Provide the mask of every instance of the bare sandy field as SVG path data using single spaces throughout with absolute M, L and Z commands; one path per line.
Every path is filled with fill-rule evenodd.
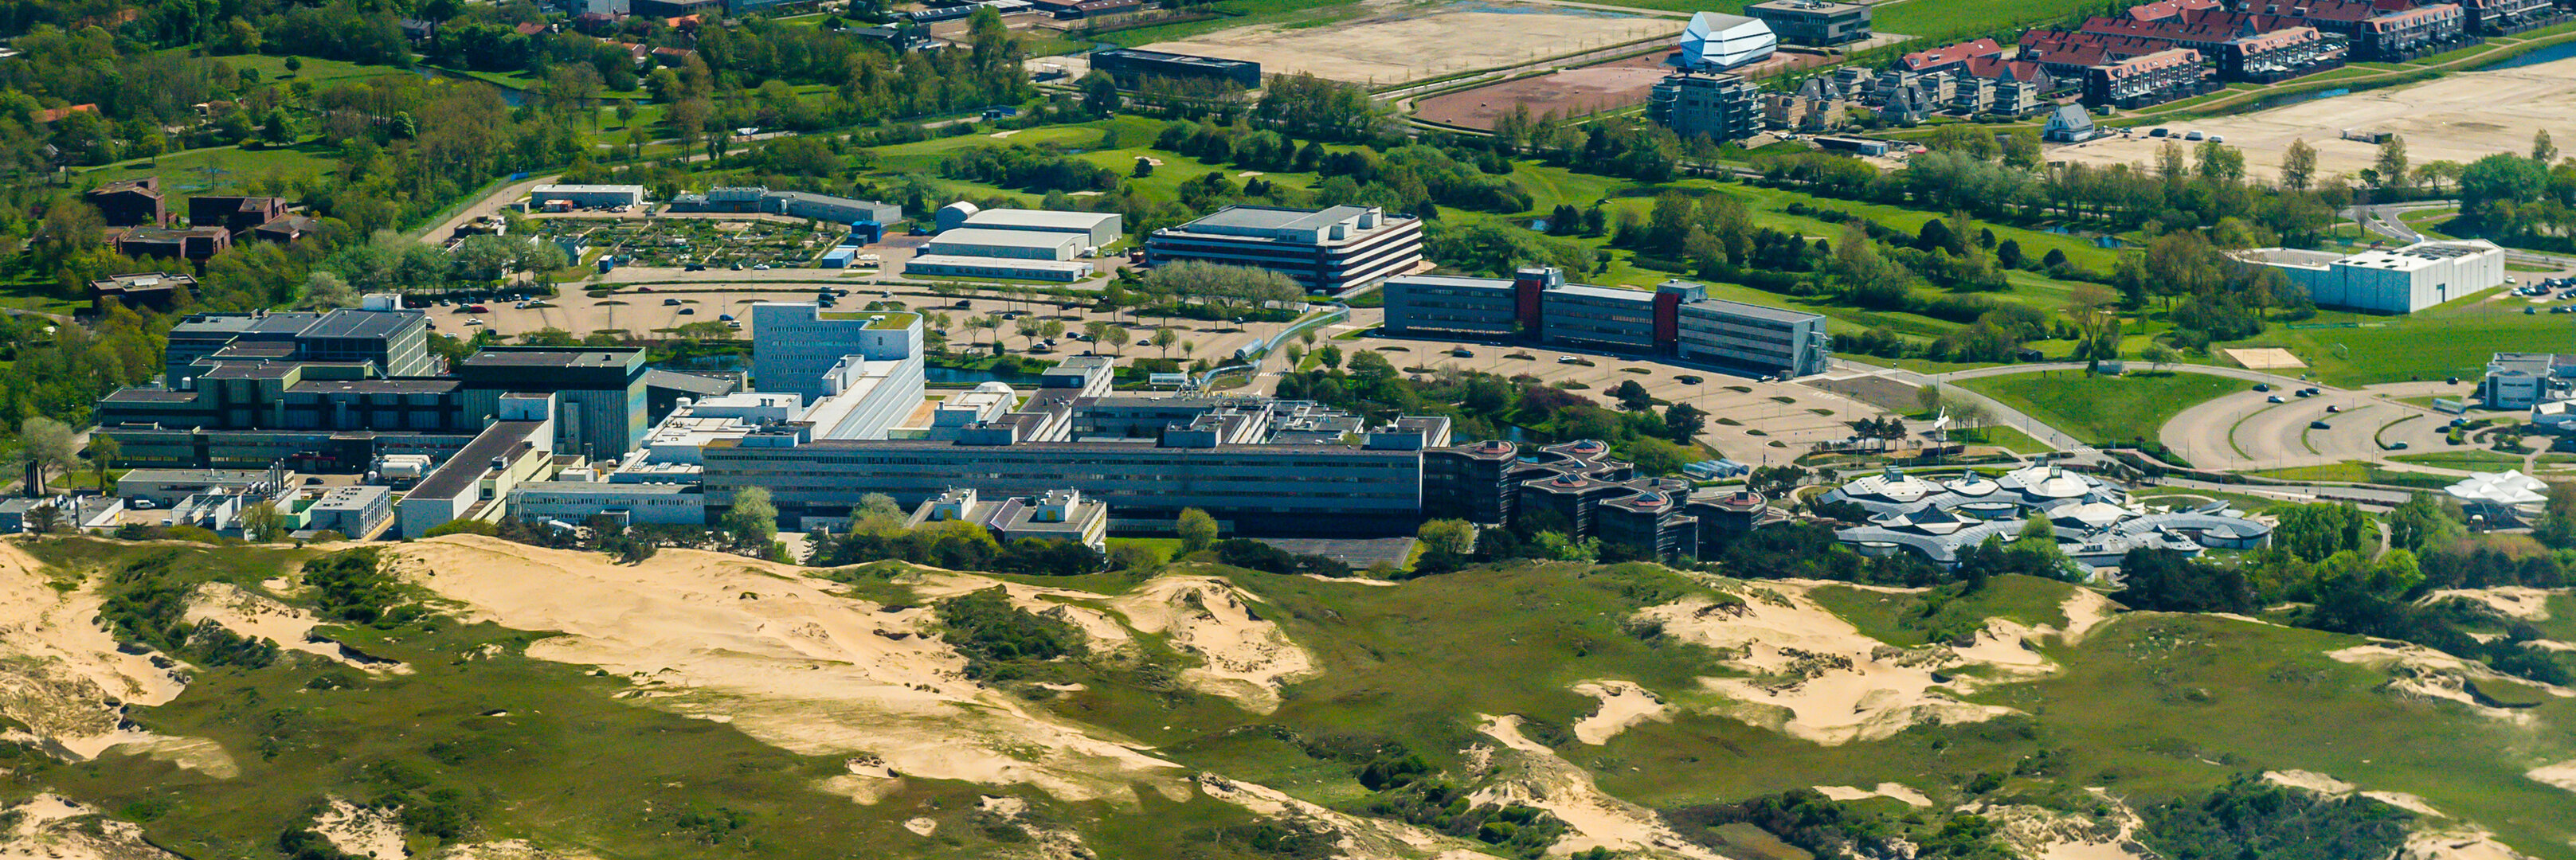
M 2282 153 L 2293 140 L 2303 139 L 2318 151 L 2319 172 L 2352 174 L 2375 163 L 2376 146 L 2339 138 L 2342 130 L 2389 132 L 2404 137 L 2413 165 L 2439 160 L 2469 162 L 2493 153 L 2527 153 L 2534 132 L 2545 127 L 2560 135 L 2576 125 L 2576 88 L 2568 84 L 2576 74 L 2576 60 L 2563 60 L 2504 70 L 2459 73 L 2422 84 L 2325 98 L 2258 112 L 2164 125 L 2178 134 L 2191 130 L 2220 135 L 2245 154 L 2249 174 L 2267 181 L 2277 177 Z M 2161 141 L 2145 137 L 2146 125 L 2135 137 L 2116 137 L 2051 149 L 2049 160 L 2100 164 L 2151 163 Z
M 1644 102 L 1653 84 L 1669 72 L 1663 52 L 1613 62 L 1558 71 L 1551 74 L 1450 93 L 1420 101 L 1415 115 L 1434 122 L 1490 130 L 1495 120 L 1519 104 L 1527 104 L 1533 118 L 1552 111 L 1563 117 L 1632 106 Z
M 1599 64 L 1563 69 L 1547 75 L 1499 83 L 1428 98 L 1419 102 L 1414 113 L 1425 120 L 1490 131 L 1496 118 L 1508 113 L 1515 104 L 1527 104 L 1533 118 L 1554 110 L 1560 117 L 1643 105 L 1653 84 L 1671 71 L 1669 51 Z M 1822 54 L 1782 52 L 1765 61 L 1733 71 L 1747 75 L 1766 75 L 1788 69 L 1819 65 L 1830 60 Z
M 1409 81 L 1445 73 L 1493 67 L 1659 35 L 1677 35 L 1685 22 L 1679 20 L 1513 3 L 1479 2 L 1415 8 L 1332 25 L 1290 28 L 1277 25 L 1257 25 L 1213 32 L 1192 39 L 1145 44 L 1144 49 L 1260 62 L 1266 75 L 1305 73 L 1340 81 L 1373 84 Z

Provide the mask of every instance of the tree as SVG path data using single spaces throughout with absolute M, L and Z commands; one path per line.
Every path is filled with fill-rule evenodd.
M 2409 177 L 2409 161 L 2406 144 L 2401 136 L 2392 134 L 2379 145 L 2373 168 L 2377 173 L 2379 185 L 2400 188 L 2406 187 Z
M 1667 409 L 1665 415 L 1665 426 L 1667 435 L 1678 443 L 1689 444 L 1692 439 L 1705 429 L 1707 413 L 1692 404 L 1684 402 L 1674 404 Z
M 2557 160 L 2558 151 L 2553 142 L 2550 133 L 2545 129 L 2539 129 L 2535 131 L 2532 143 L 2531 156 L 2532 160 L 2545 166 Z
M 326 310 L 350 307 L 357 304 L 357 294 L 345 278 L 334 272 L 316 268 L 306 276 L 303 293 L 297 304 L 298 308 Z
M 2311 503 L 2293 506 L 2279 514 L 2274 533 L 2274 546 L 2300 560 L 2312 563 L 2322 561 L 2337 553 L 2361 549 L 2364 534 L 2370 531 L 2368 517 L 2350 503 Z
M 2543 544 L 2557 549 L 2576 548 L 2576 482 L 2551 482 L 2542 516 L 2533 526 L 2533 536 Z
M 734 491 L 732 508 L 724 516 L 722 521 L 725 531 L 729 533 L 737 550 L 765 557 L 769 555 L 777 532 L 778 511 L 765 488 L 754 486 Z
M 1113 355 L 1123 354 L 1123 347 L 1130 341 L 1132 334 L 1128 329 L 1121 326 L 1107 326 L 1098 338 L 1111 346 Z
M 1442 554 L 1450 556 L 1463 556 L 1473 550 L 1476 534 L 1476 526 L 1462 520 L 1452 519 L 1438 519 L 1425 522 L 1417 529 L 1417 536 L 1424 546 L 1426 554 Z
M 1613 395 L 1623 409 L 1631 411 L 1650 411 L 1654 405 L 1652 395 L 1637 380 L 1631 379 L 1624 381 L 1612 391 Z
M 1149 338 L 1148 343 L 1160 349 L 1162 358 L 1168 359 L 1170 348 L 1179 341 L 1179 337 L 1174 329 L 1166 327 L 1157 329 L 1155 333 Z
M 2178 360 L 2178 355 L 2172 348 L 2160 343 L 2150 345 L 2141 351 L 2140 357 L 2147 361 L 2153 369 L 2160 370 Z
M 103 433 L 93 433 L 90 438 L 88 456 L 94 475 L 96 485 L 103 494 L 109 491 L 108 472 L 113 469 L 121 454 L 121 446 L 116 439 Z
M 79 446 L 72 428 L 60 421 L 45 417 L 34 417 L 22 422 L 20 430 L 19 462 L 35 466 L 37 483 L 26 488 L 30 495 L 44 495 L 43 479 L 46 474 L 77 468 Z
M 57 505 L 50 503 L 34 505 L 26 511 L 23 521 L 25 531 L 35 534 L 51 534 L 60 528 L 63 514 Z
M 272 500 L 261 500 L 244 509 L 241 515 L 241 525 L 245 539 L 254 542 L 272 542 L 283 535 L 284 517 Z
M 1181 512 L 1176 525 L 1176 531 L 1182 544 L 1182 552 L 1186 554 L 1201 551 L 1213 544 L 1219 533 L 1219 526 L 1213 517 L 1198 508 L 1188 508 Z
M 2281 183 L 2283 187 L 2295 191 L 2305 191 L 2312 185 L 2317 165 L 2317 151 L 2301 139 L 2295 139 L 2284 151 L 2281 169 Z
M 2465 533 L 2462 523 L 2447 512 L 2432 493 L 2416 493 L 2404 504 L 2391 511 L 2388 518 L 2392 546 L 2421 554 Z

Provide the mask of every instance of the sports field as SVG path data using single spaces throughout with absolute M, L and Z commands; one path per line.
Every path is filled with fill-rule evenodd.
M 1380 85 L 1516 64 L 1641 39 L 1677 35 L 1685 21 L 1582 8 L 1477 0 L 1399 6 L 1359 19 L 1327 25 L 1257 24 L 1144 45 L 1144 49 L 1260 62 L 1264 74 L 1308 74 L 1347 82 Z

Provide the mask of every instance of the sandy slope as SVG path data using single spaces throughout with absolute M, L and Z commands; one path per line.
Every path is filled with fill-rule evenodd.
M 185 665 L 172 662 L 169 670 L 154 666 L 156 656 L 120 653 L 114 636 L 93 624 L 103 600 L 92 585 L 65 593 L 50 586 L 48 572 L 14 543 L 0 543 L 0 713 L 27 725 L 42 741 L 57 745 L 76 757 L 91 758 L 118 744 L 152 741 L 154 735 L 121 729 L 120 703 L 154 707 L 171 701 L 186 687 Z
M 2492 833 L 2475 823 L 2456 820 L 2421 797 L 2410 793 L 2385 791 L 2361 791 L 2356 784 L 2329 775 L 2310 771 L 2266 771 L 2262 776 L 2266 781 L 2336 797 L 2356 794 L 2409 811 L 2423 817 L 2416 822 L 2398 856 L 2398 860 L 2528 860 L 2525 856 L 2496 840 Z
M 1046 715 L 962 677 L 963 660 L 926 631 L 930 612 L 917 608 L 898 611 L 833 593 L 828 582 L 803 577 L 795 568 L 713 553 L 667 550 L 641 566 L 619 566 L 598 555 L 538 549 L 486 538 L 458 536 L 393 548 L 402 573 L 470 607 L 468 614 L 515 628 L 565 633 L 528 646 L 529 657 L 599 667 L 632 679 L 641 700 L 685 715 L 725 719 L 756 739 L 803 754 L 846 756 L 869 763 L 826 787 L 872 801 L 886 781 L 908 775 L 999 785 L 1029 784 L 1067 800 L 1110 799 L 1133 803 L 1128 785 L 1145 781 L 1177 800 L 1188 796 L 1187 783 L 1171 764 Z
M 1813 789 L 1827 798 L 1838 801 L 1857 801 L 1877 797 L 1895 799 L 1915 807 L 1931 807 L 1932 801 L 1918 791 L 1901 783 L 1884 782 L 1873 788 L 1862 788 L 1851 786 L 1814 786 Z
M 2461 600 L 2479 604 L 2508 619 L 2542 621 L 2551 617 L 2546 602 L 2552 592 L 2543 589 L 2517 586 L 2478 589 L 2445 589 L 2432 591 L 2418 602 L 2427 605 L 2448 600 Z
M 1720 860 L 1721 856 L 1678 836 L 1651 811 L 1599 790 L 1590 773 L 1560 758 L 1555 751 L 1523 736 L 1518 715 L 1482 716 L 1479 730 L 1504 747 L 1494 760 L 1505 767 L 1499 779 L 1470 795 L 1469 803 L 1522 804 L 1544 810 L 1569 825 L 1571 832 L 1551 847 L 1551 853 L 1568 853 L 1603 846 L 1619 852 L 1637 851 L 1646 856 Z
M 1742 704 L 1732 715 L 1825 745 L 1886 738 L 1920 722 L 1974 722 L 2013 712 L 2007 708 L 1958 701 L 1952 694 L 1964 691 L 1965 679 L 1935 680 L 1935 674 L 1967 662 L 1958 651 L 1942 646 L 1901 648 L 1880 643 L 1805 597 L 1802 589 L 1792 585 L 1775 590 L 1751 589 L 1741 604 L 1722 604 L 1698 595 L 1638 612 L 1638 617 L 1659 622 L 1667 634 L 1718 650 L 1727 664 L 1756 674 L 1750 678 L 1702 678 L 1704 686 Z
M 2536 768 L 2526 772 L 2526 777 L 2535 781 L 2572 792 L 2576 792 L 2576 759 Z
M 1578 682 L 1570 688 L 1575 694 L 1597 698 L 1601 704 L 1595 712 L 1577 721 L 1571 729 L 1581 743 L 1601 746 L 1626 729 L 1647 721 L 1669 721 L 1668 707 L 1660 697 L 1632 682 L 1616 680 Z
M 2338 661 L 2384 669 L 2390 676 L 2385 688 L 2400 695 L 2422 699 L 2439 699 L 2457 702 L 2491 718 L 2528 726 L 2537 719 L 2529 709 L 2487 707 L 2478 703 L 2466 686 L 2475 681 L 2499 681 L 2534 687 L 2562 698 L 2576 697 L 2576 690 L 2500 675 L 2487 667 L 2419 645 L 2390 642 L 2376 642 L 2327 652 L 2327 656 Z
M 325 811 L 315 817 L 312 828 L 341 852 L 358 857 L 379 860 L 401 860 L 409 854 L 403 840 L 405 828 L 400 819 L 400 810 L 361 807 L 341 797 L 331 797 Z
M 1147 582 L 1111 604 L 1139 632 L 1164 635 L 1171 648 L 1203 658 L 1206 665 L 1183 671 L 1181 680 L 1202 691 L 1231 698 L 1251 712 L 1266 714 L 1278 709 L 1280 689 L 1287 683 L 1317 671 L 1313 657 L 1289 638 L 1276 624 L 1259 616 L 1260 599 L 1217 577 L 1163 576 Z
M 413 670 L 397 661 L 375 659 L 362 662 L 345 654 L 339 643 L 311 633 L 320 620 L 308 612 L 228 583 L 211 582 L 202 584 L 191 597 L 184 619 L 191 622 L 210 619 L 234 633 L 253 638 L 265 638 L 273 641 L 282 649 L 302 652 L 377 674 L 405 674 Z
M 38 794 L 24 801 L 0 807 L 0 820 L 10 821 L 6 827 L 0 827 L 0 858 L 46 858 L 50 860 L 174 860 L 174 856 L 143 842 L 140 825 L 104 817 L 97 809 L 53 794 Z

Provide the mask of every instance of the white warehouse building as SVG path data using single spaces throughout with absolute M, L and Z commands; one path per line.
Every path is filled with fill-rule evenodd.
M 533 205 L 541 207 L 549 201 L 559 200 L 566 201 L 577 207 L 630 206 L 644 202 L 646 193 L 643 185 L 611 185 L 550 184 L 533 187 L 530 198 Z
M 2495 244 L 2481 240 L 2422 242 L 2393 249 L 2375 249 L 2349 255 L 2297 249 L 2271 248 L 2249 250 L 2239 255 L 2240 260 L 2279 269 L 2320 307 L 2379 313 L 2411 313 L 2506 283 L 2506 252 Z
M 1084 234 L 1073 233 L 964 227 L 941 232 L 922 247 L 921 254 L 930 255 L 1067 261 L 1075 259 L 1087 242 Z
M 1777 49 L 1777 37 L 1765 22 L 1745 16 L 1703 11 L 1694 14 L 1680 38 L 1680 63 L 1684 69 L 1729 69 L 1769 59 Z

